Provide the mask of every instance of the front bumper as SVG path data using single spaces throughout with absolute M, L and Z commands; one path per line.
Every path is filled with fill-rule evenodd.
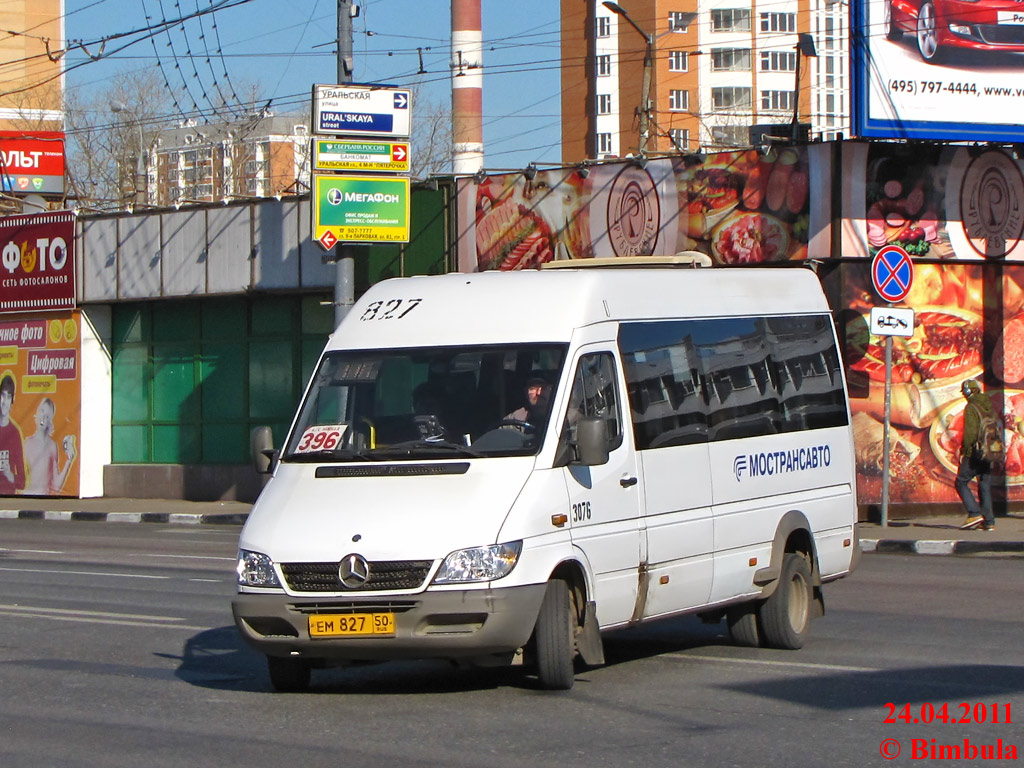
M 532 632 L 547 585 L 543 584 L 495 589 L 426 592 L 406 597 L 322 598 L 298 598 L 279 593 L 269 594 L 239 593 L 233 600 L 232 609 L 236 624 L 244 639 L 258 650 L 268 655 L 330 660 L 375 661 L 410 658 L 468 659 L 512 652 L 526 644 Z M 310 638 L 308 626 L 309 616 L 319 614 L 372 613 L 385 611 L 395 613 L 395 635 L 386 637 Z

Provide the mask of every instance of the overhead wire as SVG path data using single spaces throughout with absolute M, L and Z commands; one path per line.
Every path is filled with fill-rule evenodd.
M 182 83 L 184 90 L 196 111 L 199 111 L 198 103 L 189 83 L 181 69 L 179 58 L 176 51 L 170 27 L 166 27 L 163 31 L 167 39 L 167 46 L 170 51 L 174 63 L 173 68 L 177 73 Z M 163 4 L 163 0 L 157 0 L 163 20 L 166 21 L 166 12 Z M 180 28 L 184 29 L 183 23 Z
M 179 116 L 184 120 L 184 110 L 178 101 L 176 89 L 172 88 L 169 82 L 163 60 L 157 48 L 155 35 L 150 35 L 149 39 L 164 85 L 165 89 L 169 95 L 176 110 Z M 151 18 L 147 6 L 147 0 L 141 0 L 141 5 L 143 10 L 144 16 L 147 20 Z
M 557 59 L 536 59 L 532 61 L 512 64 L 484 65 L 484 74 L 494 76 L 535 72 L 553 71 L 561 68 L 564 61 L 561 57 Z M 526 47 L 526 42 L 515 42 L 520 41 L 532 40 L 535 48 L 555 47 L 556 42 L 554 38 L 548 39 L 548 33 L 525 32 L 520 34 L 500 37 L 486 40 L 494 50 L 505 50 Z M 414 70 L 410 69 L 390 76 L 386 79 L 397 81 L 414 80 L 417 84 L 426 85 L 451 78 L 450 67 L 426 70 L 423 66 L 417 66 Z M 394 50 L 377 52 L 367 50 L 364 55 L 369 56 L 393 56 L 404 54 L 422 53 L 422 47 L 418 49 L 410 49 L 395 48 Z M 309 94 L 286 94 L 274 98 L 274 104 L 285 105 L 299 102 Z M 252 55 L 256 58 L 286 56 L 293 58 L 302 55 L 319 55 L 317 54 L 301 54 L 296 49 L 290 53 L 259 53 Z M 434 42 L 435 38 L 425 38 L 414 36 L 394 35 L 390 33 L 374 33 L 386 37 L 392 37 L 396 39 L 408 39 Z M 523 112 L 535 105 L 531 105 L 509 114 L 495 117 L 488 125 L 499 119 L 521 116 Z M 688 50 L 696 55 L 702 53 L 694 46 L 679 46 L 673 48 L 663 47 L 662 50 Z M 193 100 L 193 110 L 178 110 L 183 113 L 208 114 Z M 223 46 L 218 45 L 218 55 L 222 62 L 227 59 L 236 55 L 224 53 Z M 215 9 L 213 0 L 210 0 L 210 7 L 205 12 L 211 12 L 220 8 L 224 3 L 220 3 Z M 115 50 L 106 54 L 101 58 L 118 58 Z M 170 30 L 167 23 L 160 25 L 164 33 L 170 36 Z M 619 60 L 626 64 L 636 60 L 624 57 Z M 792 45 L 782 44 L 777 49 L 788 49 Z M 103 40 L 115 40 L 117 36 L 110 36 Z M 437 52 L 436 59 L 440 59 L 444 54 Z M 190 48 L 187 55 L 190 59 L 193 55 Z M 100 5 L 105 0 L 98 0 L 94 5 Z M 243 102 L 237 98 L 237 94 L 233 94 L 239 104 Z M 438 38 L 436 42 L 448 42 Z M 427 51 L 431 50 L 434 46 L 427 46 Z M 228 69 L 225 62 L 225 76 Z M 79 66 L 89 62 L 84 60 Z M 696 22 L 693 26 L 700 26 Z M 125 50 L 126 46 L 118 50 Z M 309 25 L 308 20 L 304 26 Z M 199 11 L 197 0 L 196 7 Z M 91 56 L 89 60 L 95 60 Z M 248 54 L 238 54 L 243 56 Z

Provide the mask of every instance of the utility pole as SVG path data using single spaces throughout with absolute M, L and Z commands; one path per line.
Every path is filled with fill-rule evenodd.
M 352 83 L 354 70 L 353 57 L 353 32 L 352 19 L 358 12 L 358 6 L 354 5 L 353 0 L 338 0 L 337 11 L 337 84 Z M 352 245 L 339 243 L 334 290 L 334 312 L 335 328 L 344 319 L 354 302 L 354 249 Z

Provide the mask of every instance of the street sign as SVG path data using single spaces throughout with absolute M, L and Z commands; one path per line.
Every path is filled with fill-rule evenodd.
M 914 310 L 906 308 L 873 307 L 870 312 L 870 334 L 881 336 L 888 336 L 911 337 L 914 333 Z
M 913 282 L 914 270 L 913 262 L 905 249 L 896 245 L 886 245 L 878 251 L 871 263 L 871 277 L 873 286 L 880 297 L 886 301 L 895 303 L 903 300 L 909 292 Z
M 410 142 L 374 141 L 355 141 L 313 138 L 313 171 L 358 171 L 408 173 L 410 168 Z
M 410 90 L 376 86 L 336 85 L 313 85 L 313 100 L 314 133 L 326 135 L 339 135 L 357 137 L 389 137 L 406 138 L 410 135 L 411 95 Z
M 328 251 L 336 242 L 355 243 L 409 242 L 410 216 L 410 180 L 405 178 L 313 174 L 313 237 Z M 328 235 L 336 239 L 333 243 Z
M 873 308 L 871 314 L 871 332 L 885 336 L 885 389 L 883 431 L 883 450 L 881 514 L 882 527 L 888 527 L 889 482 L 890 466 L 890 442 L 893 336 L 911 336 L 913 332 L 913 310 L 890 308 Z M 906 249 L 896 245 L 886 245 L 877 252 L 871 262 L 871 279 L 875 290 L 882 299 L 890 303 L 902 301 L 908 294 L 913 283 L 914 265 Z M 910 333 L 895 333 L 891 331 L 906 331 Z M 909 317 L 902 313 L 909 312 Z

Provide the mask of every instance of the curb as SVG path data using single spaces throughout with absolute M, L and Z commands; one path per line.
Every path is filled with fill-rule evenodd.
M 922 540 L 860 539 L 861 550 L 865 553 L 894 554 L 947 555 L 969 555 L 985 553 L 1001 553 L 1020 554 L 1024 553 L 1024 541 L 979 541 L 957 540 Z
M 0 510 L 0 519 L 66 521 L 111 522 L 181 524 L 192 525 L 204 524 L 221 525 L 244 525 L 248 513 L 211 514 L 191 513 L 159 513 L 68 511 L 14 510 Z
M 145 523 L 196 525 L 242 526 L 248 517 L 248 512 L 228 513 L 118 512 L 76 511 L 6 510 L 0 509 L 0 520 L 7 519 L 84 522 Z M 964 556 L 989 553 L 1000 554 L 1024 554 L 1024 541 L 919 540 L 887 539 L 873 539 L 861 538 L 859 542 L 861 551 L 865 554 L 911 554 L 935 556 L 959 555 Z

